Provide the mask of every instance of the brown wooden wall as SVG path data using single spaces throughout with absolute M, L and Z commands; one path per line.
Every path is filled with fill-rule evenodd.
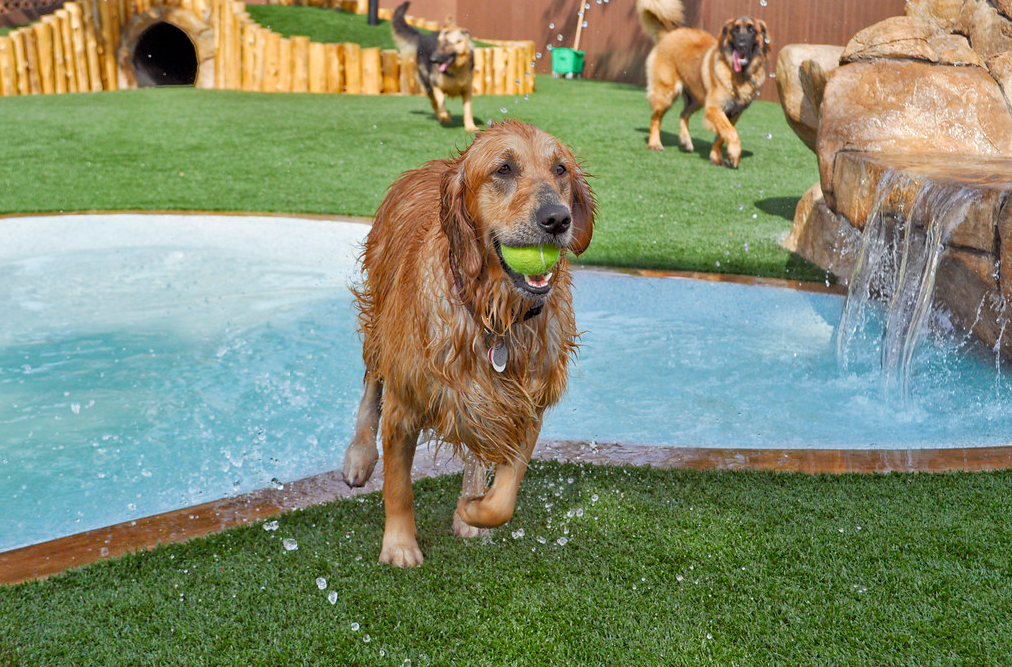
M 635 9 L 635 0 L 568 0 L 527 1 L 519 0 L 413 0 L 408 13 L 441 21 L 449 14 L 478 37 L 533 40 L 542 57 L 536 63 L 537 73 L 551 73 L 551 57 L 546 45 L 573 47 L 580 2 L 590 3 L 584 18 L 588 25 L 583 31 L 580 47 L 585 53 L 584 77 L 644 84 L 644 62 L 653 42 L 641 30 Z M 857 31 L 882 19 L 904 14 L 905 0 L 764 0 L 732 0 L 685 0 L 687 24 L 717 33 L 726 20 L 746 14 L 765 20 L 770 32 L 773 63 L 781 46 L 792 43 L 845 44 Z M 772 78 L 763 89 L 762 99 L 777 100 L 776 90 Z M 400 0 L 380 0 L 380 6 L 395 8 Z M 560 33 L 564 36 L 561 42 L 556 37 Z

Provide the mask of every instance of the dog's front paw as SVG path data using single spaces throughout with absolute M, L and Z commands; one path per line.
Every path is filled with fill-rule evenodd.
M 648 143 L 648 148 L 652 150 L 659 151 L 663 151 L 665 150 L 662 144 L 658 141 L 656 142 L 652 142 Z
M 679 143 L 683 150 L 690 153 L 694 151 L 694 145 L 691 139 L 684 138 L 680 138 Z
M 453 517 L 452 531 L 455 536 L 467 539 L 487 535 L 492 532 L 488 529 L 479 528 L 466 523 L 460 516 L 459 512 L 455 510 Z
M 385 534 L 383 544 L 379 558 L 379 562 L 391 564 L 403 568 L 416 566 L 422 564 L 424 558 L 422 553 L 415 540 L 408 541 L 388 538 Z
M 342 474 L 345 481 L 350 487 L 359 487 L 365 484 L 371 476 L 378 459 L 378 452 L 376 448 L 353 443 L 347 449 L 342 469 Z

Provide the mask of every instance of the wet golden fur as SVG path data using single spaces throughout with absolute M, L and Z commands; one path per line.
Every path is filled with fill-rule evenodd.
M 686 99 L 679 123 L 679 142 L 687 152 L 694 149 L 688 127 L 688 118 L 700 108 L 704 109 L 704 126 L 718 134 L 708 157 L 713 164 L 724 165 L 722 149 L 727 144 L 728 165 L 739 167 L 742 148 L 735 125 L 739 117 L 758 95 L 767 75 L 766 65 L 770 48 L 766 22 L 745 16 L 725 22 L 719 38 L 701 30 L 676 26 L 684 19 L 681 0 L 638 0 L 637 6 L 643 27 L 657 41 L 646 62 L 648 87 L 647 93 L 652 112 L 648 147 L 663 151 L 660 132 L 662 118 L 679 95 Z M 736 72 L 736 64 L 743 55 L 748 62 Z
M 559 400 L 566 386 L 568 364 L 577 347 L 566 252 L 582 253 L 591 241 L 595 203 L 584 173 L 569 149 L 539 128 L 508 120 L 478 134 L 472 144 L 456 158 L 431 161 L 395 181 L 378 210 L 363 253 L 364 282 L 357 291 L 366 375 L 356 434 L 345 459 L 344 474 L 350 485 L 361 485 L 368 477 L 377 458 L 375 440 L 378 423 L 384 451 L 384 501 L 388 518 L 381 560 L 402 565 L 415 565 L 423 559 L 415 541 L 410 486 L 410 463 L 420 431 L 498 466 L 494 486 L 482 497 L 462 500 L 455 523 L 459 534 L 469 535 L 468 526 L 500 525 L 512 514 L 516 490 L 536 442 L 544 411 Z M 519 288 L 502 264 L 494 242 L 520 246 L 540 242 L 537 215 L 548 204 L 564 206 L 571 214 L 571 225 L 555 239 L 564 249 L 544 296 L 533 296 Z M 489 346 L 501 338 L 510 352 L 504 372 L 496 373 L 487 358 Z M 525 321 L 525 317 L 540 301 L 543 310 Z

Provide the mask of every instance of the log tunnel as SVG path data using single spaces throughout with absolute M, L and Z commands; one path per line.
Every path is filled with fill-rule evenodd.
M 187 34 L 180 28 L 166 21 L 159 21 L 146 29 L 136 41 L 131 60 L 137 87 L 164 86 L 193 86 L 196 82 L 198 63 L 196 48 Z

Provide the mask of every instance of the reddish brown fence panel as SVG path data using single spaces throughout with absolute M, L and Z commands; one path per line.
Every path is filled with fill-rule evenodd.
M 644 80 L 644 63 L 652 44 L 641 29 L 635 11 L 635 0 L 550 0 L 546 2 L 494 2 L 471 0 L 413 0 L 410 10 L 413 14 L 441 20 L 449 14 L 477 35 L 498 38 L 533 40 L 541 57 L 536 64 L 536 72 L 551 73 L 551 55 L 547 45 L 572 47 L 581 2 L 589 4 L 584 16 L 587 26 L 582 32 L 580 47 L 585 53 L 584 77 L 643 84 Z M 764 19 L 770 30 L 773 64 L 781 46 L 792 43 L 822 43 L 843 45 L 859 30 L 887 17 L 903 15 L 905 0 L 764 0 L 713 0 L 685 0 L 688 24 L 716 33 L 726 20 L 743 15 Z M 777 100 L 772 78 L 763 89 L 763 99 Z M 395 8 L 399 0 L 381 0 L 381 6 Z

